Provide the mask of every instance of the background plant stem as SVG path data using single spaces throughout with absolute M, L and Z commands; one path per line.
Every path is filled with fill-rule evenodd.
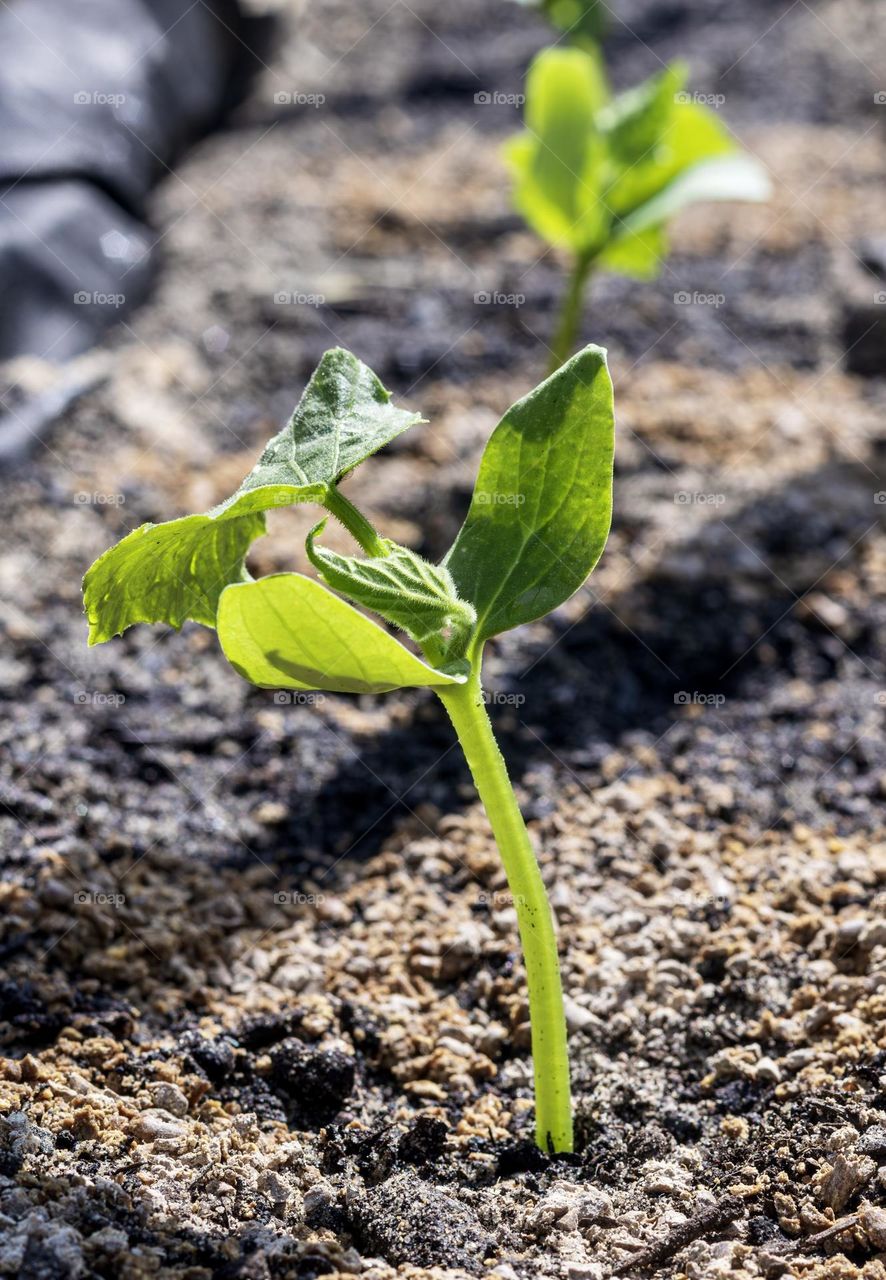
M 552 341 L 551 356 L 548 371 L 549 375 L 557 371 L 573 353 L 576 344 L 581 317 L 585 288 L 594 263 L 593 255 L 580 255 L 575 259 L 566 292 L 562 302 L 557 325 Z
M 536 1141 L 543 1151 L 570 1152 L 573 1145 L 571 1097 L 564 1006 L 553 917 L 540 869 L 484 705 L 480 681 L 480 656 L 476 657 L 468 684 L 437 691 L 454 726 L 497 843 L 516 910 L 528 981 L 536 1107 Z

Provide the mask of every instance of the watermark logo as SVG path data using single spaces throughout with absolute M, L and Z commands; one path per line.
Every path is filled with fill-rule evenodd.
M 873 96 L 874 105 L 886 105 L 886 91 L 876 91 Z
M 480 290 L 473 295 L 474 305 L 490 305 L 504 307 L 518 308 L 525 304 L 526 299 L 523 293 L 505 293 L 495 290 Z
M 276 905 L 306 905 L 315 906 L 326 902 L 327 895 L 320 893 L 305 893 L 297 891 L 274 891 L 273 900 Z
M 321 307 L 325 305 L 326 299 L 325 295 L 318 293 L 314 293 L 282 291 L 276 291 L 273 296 L 274 304 L 280 306 L 304 306 Z
M 680 104 L 699 104 L 717 110 L 725 104 L 727 97 L 723 94 L 708 94 L 697 92 L 679 91 L 674 96 L 674 102 Z
M 704 693 L 697 691 L 680 691 L 674 694 L 673 702 L 677 705 L 696 705 L 722 707 L 726 700 L 725 695 L 714 693 Z
M 73 294 L 74 305 L 95 306 L 118 308 L 124 306 L 126 299 L 123 293 L 115 293 L 111 294 L 94 291 L 79 290 Z
M 73 98 L 74 104 L 78 106 L 89 105 L 110 106 L 116 110 L 126 102 L 126 95 L 119 93 L 110 93 L 98 91 L 90 91 L 82 90 L 74 93 Z
M 886 505 L 886 491 L 877 491 L 874 495 L 874 501 L 875 505 Z
M 281 494 L 270 495 L 265 499 L 263 499 L 263 505 L 269 509 L 275 507 L 288 507 L 302 505 L 316 505 L 317 500 L 316 495 L 304 495 L 288 496 L 286 492 Z
M 74 502 L 78 505 L 111 506 L 121 506 L 125 504 L 125 495 L 121 493 L 113 493 L 78 491 L 74 496 Z
M 482 694 L 482 699 L 485 704 L 496 706 L 506 706 L 515 708 L 519 708 L 524 705 L 526 700 L 524 695 L 513 693 L 505 693 L 496 691 L 484 690 Z
M 882 706 L 886 706 L 886 691 L 878 691 L 875 696 L 875 700 L 878 704 Z
M 726 500 L 725 494 L 719 493 L 710 493 L 687 491 L 676 491 L 674 495 L 674 502 L 678 505 L 722 506 Z
M 112 906 L 118 908 L 123 906 L 126 901 L 125 894 L 117 892 L 96 892 L 85 890 L 77 890 L 72 897 L 76 904 L 90 904 L 100 906 Z
M 680 290 L 674 293 L 673 300 L 675 305 L 684 306 L 711 306 L 718 308 L 726 303 L 726 296 L 721 293 L 706 293 L 695 291 Z
M 278 705 L 305 705 L 312 706 L 324 703 L 326 699 L 324 694 L 317 692 L 293 691 L 280 691 L 274 693 L 274 702 Z
M 526 503 L 526 495 L 522 493 L 493 491 L 480 491 L 475 494 L 475 500 L 479 505 L 502 506 L 512 506 L 518 508 Z
M 506 93 L 498 91 L 478 91 L 474 96 L 474 104 L 479 105 L 509 106 L 520 109 L 525 103 L 525 95 L 518 93 Z
M 526 900 L 522 895 L 515 895 L 509 891 L 501 890 L 491 892 L 483 891 L 478 894 L 475 900 L 476 904 L 492 911 L 501 911 L 524 904 Z
M 873 298 L 874 305 L 886 305 L 886 291 L 881 290 L 874 293 Z
M 273 96 L 274 104 L 280 106 L 306 106 L 316 108 L 323 106 L 326 101 L 326 94 L 314 92 L 307 93 L 299 91 L 276 91 Z
M 682 907 L 691 912 L 706 912 L 712 910 L 722 912 L 730 911 L 732 904 L 732 899 L 726 894 L 705 894 L 688 891 L 679 891 L 674 896 L 673 901 L 675 906 Z
M 119 707 L 125 704 L 126 698 L 122 693 L 112 692 L 108 693 L 96 691 L 79 690 L 74 695 L 73 700 L 76 705 L 86 705 Z

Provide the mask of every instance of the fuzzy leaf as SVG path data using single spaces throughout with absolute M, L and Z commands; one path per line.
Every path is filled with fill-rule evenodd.
M 588 346 L 509 410 L 498 424 L 484 452 L 468 516 L 445 560 L 460 596 L 471 601 L 477 612 L 476 637 L 481 640 L 547 614 L 574 593 L 592 570 L 604 547 L 611 521 L 614 424 L 612 387 L 603 348 Z
M 219 597 L 226 586 L 245 577 L 244 559 L 252 542 L 266 531 L 264 510 L 301 501 L 322 502 L 326 492 L 325 486 L 275 486 L 255 490 L 221 505 L 209 513 L 186 516 L 165 523 L 141 525 L 98 558 L 84 577 L 84 602 L 90 628 L 89 643 L 93 645 L 109 640 L 136 623 L 167 623 L 178 630 L 187 619 L 214 627 Z
M 475 620 L 473 607 L 459 599 L 449 571 L 445 567 L 432 564 L 411 550 L 386 540 L 387 555 L 369 558 L 342 555 L 317 544 L 316 539 L 325 526 L 325 520 L 312 531 L 307 540 L 307 555 L 323 578 L 331 587 L 405 631 L 423 650 L 435 666 L 462 655 Z
M 256 581 L 229 586 L 221 596 L 218 613 L 218 636 L 226 657 L 242 677 L 259 687 L 355 693 L 379 693 L 405 687 L 440 687 L 463 683 L 466 676 L 438 671 L 407 650 L 399 641 L 320 583 L 296 573 L 270 575 Z
M 350 352 L 337 348 L 324 354 L 289 422 L 267 445 L 258 463 L 241 487 L 252 489 L 260 486 L 289 485 L 309 485 L 320 482 L 335 483 L 348 472 L 408 428 L 423 421 L 420 414 L 397 408 L 390 403 L 390 396 L 374 373 Z
M 266 531 L 264 511 L 303 502 L 323 503 L 328 491 L 344 474 L 422 418 L 390 404 L 390 396 L 373 373 L 351 353 L 333 348 L 322 357 L 287 425 L 269 442 L 256 465 L 233 495 L 205 514 L 187 516 L 160 524 L 144 524 L 102 555 L 84 578 L 84 602 L 90 627 L 89 644 L 104 642 L 138 622 L 164 622 L 178 629 L 187 618 L 213 627 L 222 590 L 245 577 L 244 560 L 252 541 Z

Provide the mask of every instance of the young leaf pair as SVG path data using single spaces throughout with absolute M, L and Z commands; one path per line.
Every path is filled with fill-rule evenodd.
M 242 676 L 260 687 L 359 693 L 428 686 L 439 695 L 455 727 L 497 841 L 515 902 L 527 968 L 536 1088 L 536 1136 L 544 1149 L 571 1150 L 572 1130 L 568 1064 L 556 939 L 539 868 L 485 710 L 481 681 L 482 650 L 488 638 L 547 614 L 579 589 L 601 554 L 610 524 L 614 421 L 611 385 L 604 350 L 590 345 L 505 413 L 485 448 L 467 517 L 445 559 L 436 565 L 381 536 L 338 488 L 348 472 L 421 418 L 396 407 L 375 375 L 346 350 L 331 350 L 322 358 L 287 426 L 274 438 L 236 492 L 209 512 L 136 529 L 97 560 L 83 581 L 91 644 L 108 640 L 136 622 L 164 622 L 178 628 L 187 618 L 216 628 L 224 655 Z M 253 580 L 244 565 L 250 544 L 265 531 L 265 513 L 276 506 L 312 502 L 343 522 L 365 554 L 360 556 L 337 554 L 320 543 L 325 519 L 308 536 L 307 552 L 322 581 L 287 572 Z M 406 633 L 418 649 L 417 654 L 353 605 L 357 605 Z
M 610 519 L 611 389 L 603 350 L 588 346 L 559 378 L 551 379 L 511 407 L 497 427 L 485 450 L 467 520 L 442 564 L 437 565 L 379 535 L 338 488 L 345 475 L 422 418 L 395 406 L 375 375 L 351 353 L 335 348 L 323 356 L 288 424 L 271 441 L 235 493 L 207 512 L 137 528 L 99 558 L 84 577 L 84 598 L 92 645 L 108 640 L 137 622 L 164 622 L 178 629 L 186 619 L 217 628 L 224 651 L 253 683 L 287 687 L 288 679 L 340 692 L 380 692 L 402 683 L 395 675 L 407 671 L 420 683 L 463 681 L 473 653 L 490 636 L 545 615 L 580 587 L 603 548 Z M 253 582 L 244 565 L 251 542 L 266 532 L 266 511 L 303 502 L 315 504 L 340 519 L 367 554 L 363 557 L 338 554 L 319 543 L 326 521 L 317 524 L 306 540 L 309 559 L 327 586 L 406 632 L 422 651 L 422 661 L 385 633 L 371 647 L 392 665 L 388 676 L 366 674 L 364 646 L 378 627 L 325 588 L 298 574 L 278 574 Z M 324 643 L 315 666 L 306 649 L 311 617 L 340 637 L 343 649 L 336 657 Z M 272 619 L 285 601 L 289 610 L 304 605 L 294 629 Z M 288 632 L 267 643 L 266 630 Z M 346 642 L 352 638 L 361 642 L 351 653 Z
M 761 164 L 741 151 L 709 105 L 685 91 L 686 69 L 676 63 L 637 87 L 613 97 L 598 48 L 549 48 L 537 56 L 529 69 L 526 85 L 525 131 L 510 141 L 505 154 L 513 179 L 514 204 L 530 226 L 547 243 L 568 253 L 572 262 L 571 275 L 551 349 L 551 368 L 559 367 L 574 347 L 586 283 L 592 270 L 598 267 L 641 279 L 656 277 L 667 253 L 666 223 L 685 206 L 702 200 L 766 200 L 771 189 Z

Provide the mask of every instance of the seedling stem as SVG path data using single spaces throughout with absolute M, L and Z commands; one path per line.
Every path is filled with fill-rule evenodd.
M 481 654 L 475 656 L 467 684 L 437 690 L 455 730 L 497 843 L 516 910 L 527 975 L 536 1102 L 536 1143 L 545 1152 L 571 1152 L 573 1145 L 571 1098 L 564 1005 L 553 917 L 537 860 L 507 772 L 505 762 L 493 732 L 484 701 L 480 676 Z
M 328 511 L 340 521 L 367 555 L 374 557 L 386 557 L 389 549 L 369 521 L 341 492 L 339 488 L 330 486 L 323 504 Z
M 549 375 L 557 371 L 574 352 L 581 318 L 585 287 L 593 268 L 595 255 L 591 254 L 579 254 L 575 258 L 566 293 L 563 300 L 555 333 L 548 370 Z

